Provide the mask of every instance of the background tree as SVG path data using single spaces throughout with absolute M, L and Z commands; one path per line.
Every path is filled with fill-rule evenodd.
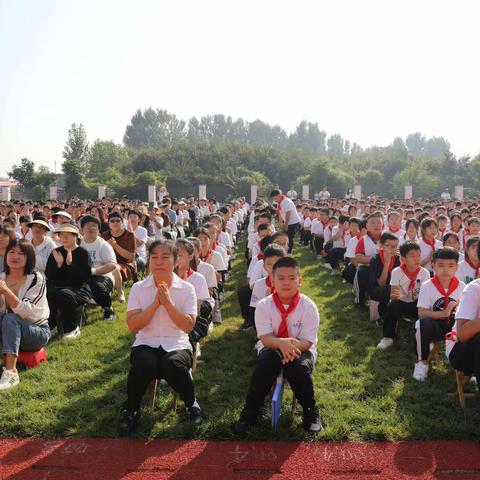
M 77 125 L 73 123 L 68 132 L 68 137 L 62 155 L 65 160 L 78 160 L 83 163 L 86 168 L 89 156 L 89 145 L 86 132 L 82 124 Z
M 35 173 L 34 162 L 29 160 L 26 158 L 22 158 L 19 165 L 13 165 L 11 170 L 7 173 L 9 177 L 18 182 L 21 187 L 25 188 L 31 188 L 35 187 Z

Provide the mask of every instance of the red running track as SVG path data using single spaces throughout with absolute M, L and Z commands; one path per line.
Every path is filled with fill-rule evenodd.
M 184 480 L 243 480 L 286 479 L 293 480 L 314 479 L 331 480 L 354 479 L 358 480 L 375 479 L 405 479 L 409 478 L 459 480 L 480 479 L 480 443 L 460 441 L 431 441 L 348 443 L 328 443 L 236 442 L 155 440 L 148 441 L 136 440 L 66 439 L 54 441 L 38 439 L 0 439 L 0 480 L 161 480 L 165 479 Z

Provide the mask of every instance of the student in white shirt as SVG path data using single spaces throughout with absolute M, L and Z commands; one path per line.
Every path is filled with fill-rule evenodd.
M 317 307 L 308 297 L 299 293 L 301 279 L 298 264 L 292 257 L 285 257 L 278 260 L 273 267 L 273 285 L 275 293 L 265 298 L 258 303 L 255 313 L 255 322 L 259 341 L 257 347 L 258 351 L 257 364 L 251 379 L 244 408 L 234 428 L 236 434 L 244 436 L 258 420 L 265 398 L 282 370 L 303 410 L 303 426 L 307 431 L 318 432 L 323 430 L 319 412 L 315 401 L 313 384 L 311 374 L 315 364 L 317 337 L 319 318 Z
M 418 243 L 419 239 L 418 235 L 419 223 L 416 219 L 407 219 L 405 223 L 405 233 L 401 237 L 399 241 L 399 246 L 408 241 L 412 241 Z
M 146 245 L 148 237 L 148 230 L 140 225 L 140 220 L 142 213 L 138 211 L 134 210 L 130 210 L 128 214 L 128 230 L 134 234 L 136 242 L 136 249 L 135 251 L 136 255 L 135 259 L 137 266 L 138 270 L 143 270 L 146 268 L 147 260 Z
M 287 229 L 287 233 L 289 238 L 289 253 L 292 253 L 294 237 L 299 225 L 300 219 L 295 205 L 291 199 L 282 194 L 282 191 L 277 189 L 272 191 L 270 196 L 277 203 L 277 212 L 280 223 L 284 224 Z
M 350 233 L 351 237 L 348 242 L 344 257 L 346 265 L 342 272 L 342 276 L 345 281 L 351 284 L 353 284 L 357 268 L 355 260 L 355 252 L 358 241 L 366 232 L 366 221 L 355 218 L 350 218 L 349 224 L 350 226 Z
M 190 372 L 193 358 L 192 347 L 188 335 L 194 327 L 197 313 L 197 300 L 194 287 L 173 273 L 178 260 L 178 251 L 172 241 L 155 241 L 149 247 L 149 276 L 144 280 L 133 285 L 128 299 L 127 322 L 130 332 L 137 334 L 130 357 L 131 365 L 127 385 L 127 400 L 124 405 L 120 425 L 120 433 L 129 435 L 136 430 L 140 416 L 140 404 L 143 396 L 154 379 L 163 378 L 178 393 L 185 404 L 191 422 L 196 426 L 202 422 L 201 410 L 195 397 L 194 385 Z
M 401 228 L 402 219 L 400 215 L 397 211 L 393 211 L 388 214 L 387 219 L 387 226 L 384 230 L 384 232 L 391 233 L 397 237 L 400 243 L 406 232 Z
M 42 217 L 38 217 L 27 225 L 30 227 L 32 234 L 32 238 L 31 242 L 34 247 L 36 258 L 36 262 L 35 269 L 40 272 L 44 272 L 46 267 L 47 262 L 51 252 L 57 246 L 53 240 L 48 235 L 50 228 L 46 220 Z
M 418 315 L 417 301 L 421 286 L 426 281 L 430 279 L 429 271 L 421 267 L 421 254 L 420 247 L 414 242 L 409 241 L 402 244 L 400 248 L 401 265 L 392 271 L 390 280 L 391 290 L 391 299 L 383 316 L 383 337 L 377 346 L 377 349 L 384 350 L 392 346 L 398 321 L 402 316 L 406 316 L 417 319 Z
M 117 263 L 115 253 L 112 246 L 100 236 L 100 231 L 101 225 L 98 217 L 87 215 L 81 218 L 81 229 L 83 237 L 80 244 L 89 254 L 92 266 L 92 276 L 88 282 L 91 290 L 94 301 L 103 308 L 105 320 L 111 321 L 115 319 L 115 313 L 112 307 L 112 302 L 111 297 L 114 286 L 114 279 L 113 272 L 117 267 Z
M 477 253 L 478 247 L 480 241 L 480 237 L 471 237 L 466 241 L 465 256 L 464 260 L 460 261 L 458 267 L 457 273 L 456 275 L 458 279 L 462 281 L 466 284 L 468 284 L 479 277 L 480 265 L 480 261 Z
M 415 380 L 424 381 L 427 377 L 429 368 L 428 361 L 430 350 L 430 344 L 444 340 L 447 333 L 451 331 L 453 324 L 452 319 L 456 306 L 466 285 L 455 277 L 458 266 L 458 252 L 449 247 L 443 247 L 435 251 L 432 261 L 434 277 L 422 284 L 417 302 L 419 319 L 416 323 L 416 337 L 418 361 L 415 365 L 413 376 Z
M 457 251 L 459 254 L 459 262 L 463 261 L 464 259 L 464 253 L 460 251 L 460 242 L 459 238 L 457 234 L 453 232 L 448 232 L 444 235 L 443 240 L 443 246 L 446 247 L 450 247 Z
M 331 271 L 332 276 L 338 272 L 339 263 L 344 257 L 348 243 L 351 237 L 349 220 L 349 217 L 345 215 L 340 215 L 338 219 L 338 224 L 332 230 L 332 235 L 331 239 L 332 243 L 332 247 L 326 257 L 324 266 Z
M 433 272 L 432 261 L 433 256 L 436 250 L 440 249 L 444 245 L 440 241 L 436 239 L 438 230 L 437 221 L 428 217 L 423 219 L 420 226 L 421 234 L 421 238 L 419 242 L 419 245 L 421 249 L 421 265 L 431 272 Z
M 196 267 L 197 272 L 201 274 L 205 278 L 210 294 L 217 288 L 218 284 L 215 270 L 212 265 L 204 262 L 200 259 L 201 249 L 201 243 L 199 239 L 195 237 L 188 237 L 187 240 L 191 242 L 195 249 L 194 256 Z

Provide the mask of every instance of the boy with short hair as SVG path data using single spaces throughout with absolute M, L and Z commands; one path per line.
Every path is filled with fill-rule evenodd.
M 351 237 L 348 242 L 344 257 L 346 265 L 342 272 L 342 276 L 345 282 L 353 284 L 357 268 L 355 260 L 355 252 L 356 246 L 359 240 L 366 233 L 366 221 L 358 218 L 350 218 L 349 225 L 350 223 L 350 231 Z
M 430 274 L 425 268 L 421 267 L 421 250 L 417 243 L 409 241 L 402 244 L 400 248 L 401 265 L 393 269 L 390 280 L 391 292 L 390 297 L 390 301 L 387 306 L 383 318 L 383 337 L 377 346 L 377 349 L 384 350 L 388 348 L 393 344 L 397 323 L 402 316 L 406 316 L 417 319 L 418 315 L 417 301 L 422 283 L 430 279 Z
M 432 264 L 435 275 L 429 280 L 422 284 L 417 302 L 419 319 L 416 323 L 416 339 L 418 359 L 413 372 L 413 378 L 419 381 L 424 381 L 427 377 L 429 368 L 428 361 L 430 350 L 430 344 L 444 340 L 447 333 L 451 331 L 453 323 L 452 318 L 456 305 L 466 285 L 455 276 L 458 266 L 459 253 L 450 247 L 442 247 L 433 254 Z
M 294 394 L 303 409 L 303 426 L 307 431 L 318 432 L 323 430 L 319 412 L 315 401 L 313 384 L 311 374 L 315 365 L 317 337 L 319 322 L 318 310 L 314 302 L 304 295 L 299 293 L 301 278 L 297 262 L 291 257 L 279 258 L 273 267 L 273 285 L 275 292 L 258 303 L 255 313 L 255 321 L 258 338 L 257 349 L 258 353 L 257 364 L 253 373 L 247 395 L 245 405 L 238 421 L 234 427 L 234 432 L 239 435 L 246 435 L 253 424 L 257 423 L 265 398 L 281 372 L 290 385 Z
M 480 262 L 477 251 L 480 240 L 480 236 L 469 237 L 466 243 L 465 254 L 464 260 L 460 261 L 458 267 L 457 273 L 456 275 L 458 279 L 462 281 L 466 284 L 468 284 L 479 277 L 480 266 Z
M 349 217 L 345 215 L 339 215 L 338 224 L 332 230 L 332 235 L 331 239 L 332 243 L 332 248 L 328 253 L 325 260 L 325 267 L 330 270 L 332 275 L 338 273 L 337 269 L 341 260 L 343 259 L 346 251 L 346 247 L 351 237 L 349 220 Z

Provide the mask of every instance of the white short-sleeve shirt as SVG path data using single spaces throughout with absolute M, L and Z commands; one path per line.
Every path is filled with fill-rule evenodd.
M 419 272 L 416 278 L 415 283 L 413 290 L 409 291 L 410 280 L 399 266 L 398 268 L 394 268 L 391 274 L 390 285 L 395 286 L 400 286 L 402 296 L 401 296 L 400 300 L 404 302 L 409 303 L 416 301 L 419 295 L 422 284 L 426 281 L 430 280 L 430 273 L 425 268 L 421 267 Z
M 267 292 L 268 288 L 266 284 L 266 277 L 256 280 L 255 281 L 252 292 L 250 304 L 250 307 L 255 308 L 257 307 L 259 301 L 266 297 L 269 293 Z
M 432 254 L 432 247 L 426 243 L 423 239 L 420 239 L 418 243 L 420 247 L 421 251 L 421 258 L 422 262 Z M 443 243 L 438 240 L 435 240 L 435 250 L 437 250 L 443 247 Z M 433 270 L 431 262 L 430 262 L 423 266 L 425 268 L 430 271 L 434 271 Z
M 113 248 L 107 241 L 100 237 L 97 237 L 95 241 L 88 243 L 83 239 L 80 244 L 89 254 L 92 264 L 94 268 L 98 268 L 108 263 L 117 263 L 116 257 Z M 113 281 L 113 273 L 109 273 L 104 275 L 108 277 Z
M 197 300 L 201 301 L 210 299 L 210 295 L 205 277 L 201 274 L 197 272 L 194 272 L 184 280 L 194 286 Z
M 250 279 L 250 286 L 253 287 L 254 283 L 261 278 L 267 277 L 267 273 L 264 267 L 264 261 L 263 259 L 258 261 L 252 271 Z
M 287 197 L 285 197 L 280 203 L 281 212 L 282 220 L 285 221 L 287 212 L 290 212 L 290 217 L 288 225 L 292 225 L 300 222 L 300 218 L 297 211 L 296 207 L 292 200 Z
M 417 304 L 418 308 L 422 308 L 430 310 L 439 311 L 443 310 L 444 297 L 438 290 L 433 283 L 431 279 L 429 279 L 421 285 L 420 291 Z M 466 285 L 460 280 L 458 287 L 451 293 L 449 297 L 450 301 L 458 301 Z
M 206 263 L 208 263 L 213 266 L 216 271 L 218 272 L 227 270 L 227 266 L 225 264 L 222 256 L 219 252 L 215 251 L 212 251 Z
M 310 351 L 316 359 L 316 348 L 319 323 L 319 316 L 317 308 L 314 302 L 306 296 L 302 294 L 300 300 L 297 306 L 287 319 L 288 331 L 289 337 L 308 341 L 312 343 Z M 281 315 L 275 304 L 271 295 L 258 302 L 255 312 L 255 323 L 258 337 L 269 334 L 277 335 L 279 327 L 281 323 Z M 257 353 L 265 347 L 259 339 L 256 345 Z
M 146 258 L 146 243 L 148 238 L 148 234 L 147 230 L 143 227 L 142 226 L 138 226 L 133 232 L 135 236 L 138 241 L 143 242 L 143 244 L 137 247 L 136 250 L 136 254 L 143 258 Z
M 208 288 L 213 288 L 217 287 L 218 284 L 215 269 L 211 265 L 200 260 L 197 266 L 197 272 L 204 276 L 206 280 Z
M 181 349 L 192 350 L 189 340 L 188 334 L 179 328 L 173 321 L 162 304 L 155 312 L 149 323 L 137 333 L 133 347 L 141 345 L 146 345 L 155 348 L 161 347 L 168 352 Z M 170 296 L 176 308 L 184 314 L 197 316 L 197 300 L 194 287 L 189 283 L 180 279 L 177 275 L 173 274 L 173 278 L 169 291 Z M 138 310 L 145 310 L 153 303 L 157 290 L 153 276 L 148 276 L 145 280 L 135 283 L 132 288 L 129 295 L 127 311 Z

